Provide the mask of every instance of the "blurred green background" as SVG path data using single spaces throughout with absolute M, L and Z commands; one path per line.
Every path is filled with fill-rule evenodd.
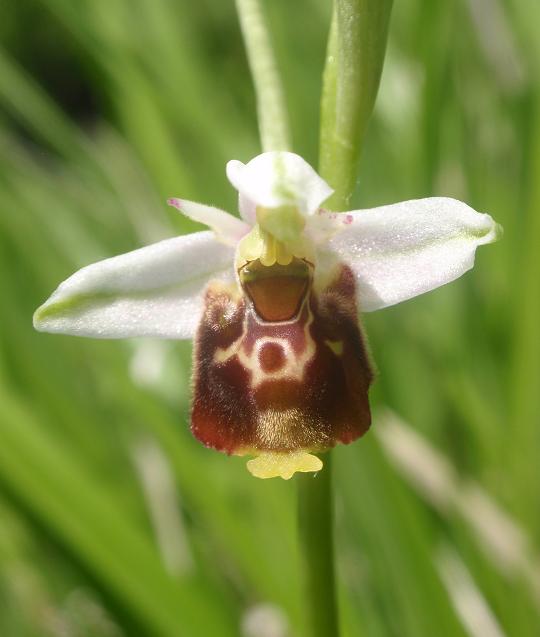
M 0 35 L 0 635 L 8 637 L 296 637 L 303 634 L 295 523 L 295 481 L 257 481 L 246 472 L 245 461 L 206 450 L 192 439 L 188 429 L 190 344 L 149 341 L 103 342 L 34 333 L 31 314 L 63 279 L 83 265 L 196 227 L 164 205 L 168 196 L 181 196 L 235 210 L 235 193 L 225 180 L 224 165 L 230 157 L 246 161 L 259 152 L 253 92 L 232 0 L 3 0 Z M 335 451 L 336 533 L 342 625 L 346 637 L 524 637 L 540 635 L 540 462 L 540 5 L 537 0 L 399 0 L 395 4 L 380 94 L 363 153 L 355 205 L 365 207 L 436 194 L 457 197 L 494 216 L 506 228 L 503 240 L 478 252 L 476 268 L 454 284 L 398 306 L 364 317 L 379 375 L 372 397 L 376 424 L 363 441 Z M 265 0 L 293 126 L 294 148 L 316 165 L 320 82 L 330 10 L 330 0 Z

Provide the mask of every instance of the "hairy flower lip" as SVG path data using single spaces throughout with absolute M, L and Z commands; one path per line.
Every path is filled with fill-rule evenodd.
M 324 201 L 332 194 L 332 190 L 300 156 L 285 152 L 262 153 L 246 164 L 233 160 L 227 164 L 227 175 L 239 194 L 240 218 L 212 206 L 176 198 L 168 199 L 168 203 L 190 218 L 204 224 L 212 230 L 177 237 L 87 266 L 67 279 L 33 315 L 36 330 L 100 338 L 143 336 L 179 339 L 194 338 L 207 311 L 205 293 L 211 282 L 216 295 L 216 312 L 227 297 L 233 317 L 235 299 L 242 298 L 241 269 L 258 259 L 267 268 L 276 263 L 285 266 L 300 258 L 312 268 L 313 293 L 318 299 L 338 273 L 348 273 L 338 296 L 350 311 L 372 311 L 396 304 L 454 280 L 473 267 L 476 247 L 495 241 L 504 231 L 488 214 L 480 214 L 462 202 L 443 197 L 414 200 L 368 209 L 336 213 L 324 209 Z M 255 473 L 272 473 L 275 460 L 277 475 L 286 476 L 295 465 L 286 458 L 270 458 L 255 464 Z M 319 356 L 340 356 L 345 350 L 330 336 L 320 347 Z M 269 347 L 265 355 L 267 373 L 284 359 Z M 309 470 L 319 463 L 299 454 L 296 471 Z M 333 320 L 331 294 L 327 299 L 326 318 L 318 318 L 320 325 Z M 297 449 L 305 454 L 319 448 L 302 446 Z M 353 438 L 344 433 L 341 442 L 350 442 Z M 299 320 L 302 309 L 288 324 Z M 359 357 L 367 356 L 358 344 Z M 324 443 L 331 447 L 337 438 Z

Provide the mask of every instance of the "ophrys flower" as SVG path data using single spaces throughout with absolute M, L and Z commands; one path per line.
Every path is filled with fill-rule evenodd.
M 419 199 L 367 210 L 333 213 L 321 207 L 333 191 L 300 156 L 285 152 L 269 152 L 258 156 L 245 165 L 235 160 L 226 165 L 228 178 L 238 191 L 240 219 L 216 208 L 174 198 L 168 201 L 186 215 L 207 225 L 212 230 L 176 237 L 85 267 L 66 280 L 35 313 L 34 324 L 38 330 L 101 338 L 148 336 L 177 339 L 194 338 L 194 392 L 192 408 L 192 431 L 205 445 L 232 454 L 249 454 L 257 457 L 247 463 L 251 472 L 260 477 L 291 477 L 295 471 L 318 471 L 323 462 L 313 454 L 359 438 L 371 425 L 367 392 L 373 377 L 358 317 L 359 312 L 376 310 L 402 301 L 454 280 L 473 266 L 476 246 L 495 241 L 498 227 L 489 215 L 478 213 L 462 202 L 446 198 Z

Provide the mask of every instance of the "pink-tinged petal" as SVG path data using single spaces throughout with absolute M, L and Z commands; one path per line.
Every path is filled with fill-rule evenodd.
M 193 220 L 204 224 L 214 231 L 219 241 L 231 246 L 235 246 L 250 230 L 250 226 L 238 218 L 218 208 L 182 199 L 174 198 L 170 198 L 167 203 L 178 210 L 183 214 Z
M 246 164 L 235 160 L 231 161 L 227 164 L 227 176 L 239 193 L 239 206 L 242 217 L 249 223 L 254 224 L 256 207 L 271 209 L 286 206 L 293 206 L 303 215 L 307 216 L 314 213 L 333 191 L 303 158 L 293 153 L 273 151 L 259 155 Z
M 347 213 L 352 219 L 352 223 L 348 224 L 325 245 L 320 245 L 317 260 L 318 271 L 329 271 L 338 263 L 348 264 L 356 275 L 359 308 L 363 311 L 372 311 L 398 303 L 438 287 L 458 278 L 473 266 L 476 247 L 496 241 L 500 228 L 488 214 L 480 214 L 462 202 L 447 198 L 429 198 L 409 201 L 367 210 L 360 210 Z
M 365 433 L 370 424 L 370 412 L 367 394 L 372 375 L 364 342 L 357 320 L 354 276 L 349 268 L 342 266 L 329 286 L 316 296 L 292 279 L 301 278 L 301 268 L 289 275 L 284 267 L 278 266 L 276 270 L 278 281 L 273 281 L 272 266 L 264 279 L 252 279 L 243 296 L 236 288 L 211 283 L 206 292 L 205 309 L 195 343 L 194 360 L 194 398 L 192 410 L 192 431 L 206 445 L 228 453 L 282 454 L 329 449 L 338 443 L 349 443 Z M 291 288 L 290 294 L 274 295 L 275 289 Z M 273 297 L 273 307 L 267 301 Z
M 138 336 L 151 336 L 175 339 L 192 338 L 198 326 L 203 306 L 203 292 L 210 279 L 234 280 L 233 260 L 235 250 L 217 241 L 213 233 L 208 231 L 176 237 L 118 256 L 101 261 L 81 269 L 61 284 L 48 300 L 34 314 L 34 326 L 41 331 L 99 338 L 118 338 Z
M 322 244 L 328 242 L 334 236 L 344 230 L 353 223 L 354 219 L 353 215 L 349 213 L 341 213 L 328 211 L 320 208 L 313 216 L 309 218 L 308 222 L 305 229 L 306 234 L 310 242 L 314 245 Z

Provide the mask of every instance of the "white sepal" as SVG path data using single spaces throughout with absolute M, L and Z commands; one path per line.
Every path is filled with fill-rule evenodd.
M 34 314 L 34 326 L 41 331 L 102 338 L 118 338 L 140 336 L 151 336 L 175 339 L 193 338 L 201 316 L 203 300 L 202 293 L 210 279 L 234 280 L 233 260 L 235 250 L 217 241 L 213 233 L 206 231 L 165 240 L 131 252 L 101 261 L 83 268 L 64 281 L 46 302 Z
M 229 161 L 227 165 L 227 175 L 229 180 L 239 193 L 239 208 L 242 216 L 248 223 L 255 224 L 255 207 L 261 207 L 270 209 L 285 206 L 294 206 L 304 217 L 313 214 L 326 199 L 334 192 L 303 158 L 293 153 L 287 152 L 273 151 L 259 155 L 246 164 L 235 160 Z
M 374 311 L 403 301 L 438 287 L 456 279 L 472 267 L 477 246 L 495 241 L 500 228 L 488 214 L 480 214 L 462 202 L 448 198 L 429 198 L 413 200 L 367 210 L 351 211 L 352 223 L 346 226 L 325 245 L 321 245 L 317 265 L 322 270 L 328 270 L 336 262 L 346 262 L 355 272 L 358 289 L 358 303 L 361 311 Z

